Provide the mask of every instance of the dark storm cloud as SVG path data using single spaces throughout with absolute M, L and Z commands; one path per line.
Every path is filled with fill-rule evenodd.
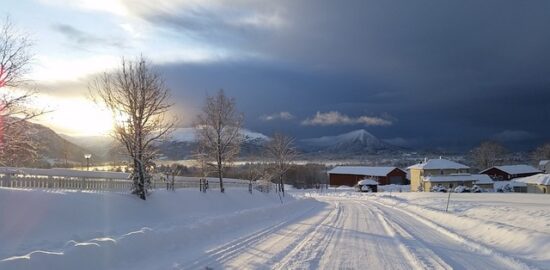
M 336 111 L 353 118 L 365 115 L 390 115 L 397 120 L 392 125 L 369 127 L 370 131 L 382 138 L 403 139 L 413 146 L 466 148 L 505 131 L 521 131 L 538 136 L 515 136 L 530 146 L 550 138 L 550 33 L 550 1 L 490 1 L 408 1 L 404 0 L 386 1 L 356 0 L 347 1 L 311 0 L 296 1 L 284 0 L 258 3 L 253 1 L 236 1 L 229 4 L 221 3 L 212 8 L 207 5 L 177 9 L 149 4 L 145 6 L 132 5 L 135 15 L 175 35 L 189 36 L 225 49 L 261 56 L 261 60 L 248 60 L 199 64 L 173 64 L 160 67 L 185 108 L 196 112 L 206 92 L 213 93 L 221 87 L 237 98 L 239 105 L 246 114 L 249 128 L 268 133 L 281 129 L 301 138 L 335 134 L 363 126 L 304 126 L 299 123 L 318 112 Z M 295 121 L 262 121 L 260 116 L 285 111 L 295 116 Z

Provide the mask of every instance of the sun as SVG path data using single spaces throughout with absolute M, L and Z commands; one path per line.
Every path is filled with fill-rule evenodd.
M 110 133 L 114 125 L 113 114 L 105 108 L 85 98 L 67 98 L 39 97 L 37 105 L 50 111 L 36 120 L 40 123 L 47 126 L 61 133 L 73 136 L 105 136 Z

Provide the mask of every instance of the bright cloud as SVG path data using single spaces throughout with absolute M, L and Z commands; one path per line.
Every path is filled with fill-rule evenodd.
M 294 118 L 294 115 L 289 112 L 285 111 L 283 111 L 281 112 L 268 115 L 264 115 L 260 117 L 260 120 L 266 121 L 279 120 L 290 120 Z
M 317 112 L 313 118 L 309 118 L 301 122 L 303 125 L 318 126 L 343 125 L 347 125 L 362 124 L 368 126 L 388 126 L 392 124 L 392 121 L 378 117 L 366 116 L 361 116 L 356 118 L 350 117 L 346 115 L 336 111 L 325 112 L 327 113 Z

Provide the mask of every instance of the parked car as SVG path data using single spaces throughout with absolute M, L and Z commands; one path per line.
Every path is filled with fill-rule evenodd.
M 482 190 L 479 186 L 475 185 L 473 185 L 471 189 L 470 187 L 470 192 L 475 193 L 481 193 L 482 191 Z
M 514 191 L 513 187 L 509 184 L 507 184 L 503 186 L 498 188 L 497 191 L 498 192 L 514 192 Z
M 453 192 L 457 193 L 461 193 L 470 192 L 470 189 L 469 188 L 462 185 L 460 185 L 454 188 Z
M 366 185 L 362 185 L 364 186 L 361 186 L 361 191 L 364 192 L 372 192 L 371 188 Z
M 356 185 L 355 187 L 355 191 L 360 192 L 372 192 L 371 188 L 370 188 L 366 185 Z
M 431 190 L 433 192 L 447 192 L 447 188 L 441 185 L 435 185 L 437 186 L 433 186 Z

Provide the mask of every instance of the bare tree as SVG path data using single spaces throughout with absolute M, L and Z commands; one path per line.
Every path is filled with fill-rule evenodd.
M 132 191 L 145 201 L 150 183 L 153 161 L 157 153 L 152 144 L 167 136 L 174 126 L 174 121 L 167 121 L 166 116 L 172 104 L 168 101 L 169 91 L 160 75 L 150 69 L 150 65 L 142 56 L 140 58 L 134 61 L 122 59 L 121 66 L 113 72 L 103 74 L 89 84 L 89 90 L 92 97 L 95 101 L 104 104 L 113 114 L 115 118 L 115 124 L 113 134 L 114 138 L 123 145 L 130 159 L 132 169 L 133 189 Z
M 267 143 L 265 148 L 267 157 L 270 162 L 271 166 L 272 175 L 278 180 L 278 190 L 284 194 L 284 177 L 285 173 L 289 170 L 292 165 L 292 163 L 296 158 L 298 154 L 297 150 L 294 146 L 294 139 L 285 135 L 280 133 L 276 133 L 271 140 Z
M 27 82 L 23 77 L 29 72 L 30 64 L 32 57 L 30 50 L 32 43 L 28 37 L 28 36 L 17 30 L 11 22 L 9 18 L 6 18 L 2 26 L 0 26 L 0 87 L 19 87 Z
M 506 148 L 499 143 L 494 141 L 487 141 L 481 143 L 478 147 L 474 148 L 471 153 L 474 160 L 479 169 L 483 169 L 491 167 L 496 165 L 497 161 L 503 157 L 507 152 Z
M 550 142 L 542 145 L 541 145 L 534 150 L 532 154 L 532 158 L 537 165 L 539 161 L 544 160 L 549 160 L 550 158 Z
M 225 169 L 228 163 L 232 162 L 236 158 L 240 151 L 240 147 L 243 137 L 240 131 L 243 123 L 243 115 L 237 111 L 235 100 L 226 96 L 222 89 L 214 96 L 207 96 L 202 112 L 198 115 L 195 124 L 195 130 L 199 144 L 198 150 L 208 164 L 217 175 L 219 179 L 221 193 L 224 192 L 223 179 Z
M 18 165 L 27 164 L 36 158 L 36 146 L 30 137 L 28 131 L 24 122 L 45 113 L 45 111 L 41 110 L 32 109 L 27 106 L 36 92 L 25 89 L 29 81 L 24 78 L 30 69 L 32 55 L 30 51 L 32 43 L 27 35 L 17 30 L 7 17 L 1 26 L 0 24 L 0 164 L 7 165 Z
M 33 139 L 26 123 L 13 118 L 9 118 L 8 121 L 13 121 L 13 123 L 9 123 L 7 129 L 6 127 L 3 133 L 3 140 L 6 144 L 0 147 L 0 165 L 3 166 L 14 166 L 12 167 L 27 166 L 35 163 L 38 157 L 38 145 Z

